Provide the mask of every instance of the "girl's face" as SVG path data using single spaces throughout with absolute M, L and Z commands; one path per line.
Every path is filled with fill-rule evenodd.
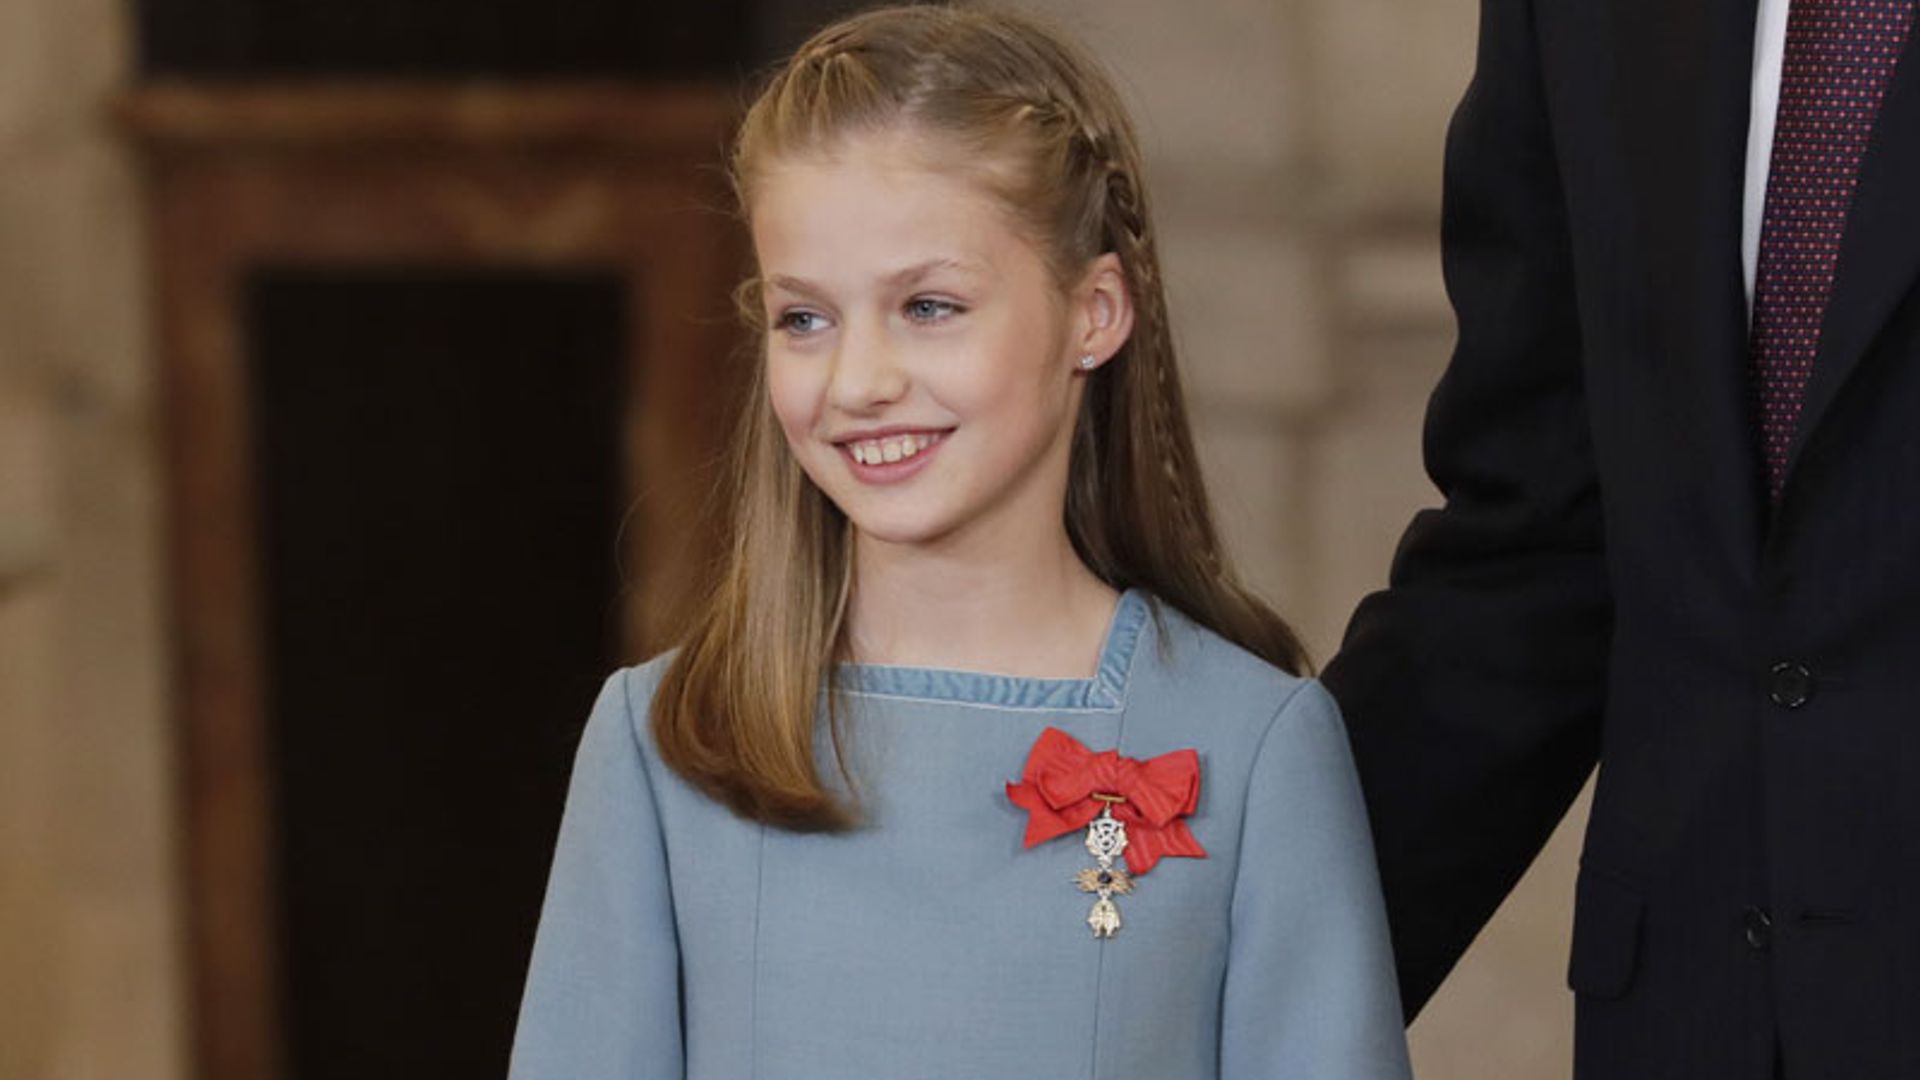
M 1082 390 L 1080 355 L 1102 362 L 1124 342 L 1128 312 L 1115 258 L 1102 255 L 1081 287 L 1064 295 L 1044 260 L 989 191 L 962 175 L 939 169 L 923 135 L 878 131 L 839 139 L 827 153 L 778 160 L 756 178 L 750 214 L 769 330 L 765 358 L 772 406 L 801 467 L 867 538 L 893 544 L 931 544 L 983 529 L 1024 534 L 1036 523 L 1061 521 L 1073 422 Z

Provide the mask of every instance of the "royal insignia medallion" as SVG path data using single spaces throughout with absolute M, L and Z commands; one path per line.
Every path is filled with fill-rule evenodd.
M 1123 894 L 1132 890 L 1131 879 L 1115 867 L 1115 860 L 1123 854 L 1128 843 L 1125 823 L 1113 817 L 1110 804 L 1089 825 L 1084 845 L 1097 862 L 1096 868 L 1082 871 L 1075 877 L 1083 891 L 1096 893 L 1098 897 L 1086 920 L 1096 938 L 1114 937 L 1122 925 L 1120 913 L 1112 898 L 1116 893 Z
M 1115 897 L 1133 893 L 1136 878 L 1150 871 L 1164 855 L 1203 858 L 1206 854 L 1182 819 L 1196 808 L 1199 792 L 1199 761 L 1195 750 L 1181 750 L 1143 761 L 1119 755 L 1116 751 L 1093 752 L 1064 732 L 1049 727 L 1035 744 L 1019 782 L 1006 786 L 1010 800 L 1029 812 L 1025 841 L 1027 847 L 1085 827 L 1084 845 L 1096 864 L 1073 875 L 1078 889 L 1097 897 L 1085 920 L 1096 939 L 1112 938 L 1121 930 L 1122 918 Z

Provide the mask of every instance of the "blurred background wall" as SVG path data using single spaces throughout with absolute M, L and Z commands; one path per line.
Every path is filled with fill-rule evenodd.
M 651 110 L 648 87 L 689 87 L 727 105 L 740 79 L 846 5 L 822 0 L 738 0 L 694 7 L 597 0 L 550 9 L 526 3 L 0 0 L 0 1079 L 186 1078 L 205 1074 L 205 1011 L 222 1006 L 201 973 L 209 936 L 264 934 L 272 973 L 311 978 L 269 992 L 276 1069 L 289 1078 L 380 1074 L 372 1059 L 327 1053 L 326 939 L 296 940 L 286 927 L 394 907 L 395 897 L 327 893 L 324 911 L 301 910 L 285 897 L 296 868 L 355 857 L 353 816 L 329 804 L 294 805 L 294 793 L 363 784 L 370 794 L 418 786 L 420 771 L 377 777 L 277 772 L 255 809 L 306 861 L 262 865 L 261 906 L 209 921 L 202 818 L 207 780 L 187 775 L 183 713 L 266 717 L 270 745 L 254 761 L 306 745 L 301 761 L 355 761 L 388 747 L 412 770 L 446 769 L 432 745 L 407 749 L 395 731 L 426 719 L 375 678 L 337 698 L 300 690 L 300 658 L 326 654 L 389 596 L 378 575 L 404 565 L 383 536 L 337 520 L 376 505 L 388 522 L 407 508 L 377 502 L 379 469 L 328 449 L 398 431 L 339 388 L 374 377 L 395 396 L 467 387 L 439 437 L 460 449 L 416 460 L 434 475 L 474 463 L 488 483 L 415 510 L 427 523 L 496 501 L 488 534 L 516 519 L 566 517 L 585 548 L 549 547 L 546 529 L 491 553 L 431 559 L 470 546 L 451 522 L 416 557 L 454 569 L 444 595 L 412 598 L 362 642 L 449 640 L 440 657 L 495 647 L 498 659 L 565 652 L 503 694 L 533 725 L 541 782 L 525 786 L 528 858 L 551 840 L 567 748 L 598 672 L 647 638 L 606 554 L 638 535 L 642 569 L 674 566 L 672 530 L 617 518 L 626 495 L 664 496 L 634 479 L 667 462 L 648 409 L 689 389 L 640 374 L 626 358 L 667 352 L 662 307 L 713 314 L 690 297 L 621 283 L 684 276 L 622 261 L 626 241 L 685 254 L 705 194 L 667 187 L 676 212 L 658 221 L 621 210 L 637 188 L 596 186 L 595 171 L 645 177 L 646 133 L 607 131 Z M 1452 342 L 1437 256 L 1440 139 L 1472 63 L 1473 0 L 1220 0 L 1181 6 L 1138 0 L 1028 0 L 1083 36 L 1118 73 L 1141 121 L 1195 418 L 1230 541 L 1247 574 L 1329 657 L 1355 600 L 1382 582 L 1400 528 L 1433 497 L 1417 463 L 1421 410 Z M 1413 1030 L 1417 1070 L 1428 1080 L 1567 1075 L 1571 1000 L 1561 984 L 1581 806 Z M 206 391 L 192 357 L 215 357 L 248 413 L 286 418 L 268 429 L 242 426 L 244 517 L 183 520 L 180 400 Z M 274 565 L 237 579 L 259 639 L 238 653 L 277 677 L 210 699 L 199 587 L 177 552 L 231 527 L 230 548 Z M 588 416 L 605 399 L 629 403 L 594 420 L 607 470 L 563 459 L 515 482 L 499 449 Z M 212 248 L 242 263 L 232 325 L 205 330 L 171 313 Z M 357 198 L 314 204 L 312 229 L 269 228 L 289 160 Z M 465 445 L 460 432 L 553 381 L 579 396 L 551 417 Z M 355 225 L 355 206 L 455 206 L 409 241 L 404 223 Z M 498 586 L 564 563 L 573 609 Z M 331 87 L 359 105 L 252 96 L 238 113 L 220 102 L 266 87 Z M 319 306 L 368 331 L 318 338 L 301 317 Z M 678 105 L 677 153 L 700 154 L 702 113 Z M 520 612 L 521 631 L 460 638 L 492 610 Z M 307 566 L 356 568 L 367 580 L 298 588 Z M 466 367 L 422 365 L 411 390 L 390 359 L 470 355 Z M 371 145 L 341 152 L 326 123 L 370 130 Z M 337 614 L 333 627 L 275 621 L 294 606 Z M 425 898 L 411 917 L 429 928 L 460 898 Z M 576 513 L 536 506 L 560 474 Z M 514 88 L 597 87 L 525 105 Z M 422 187 L 387 169 L 404 159 L 438 180 Z M 515 350 L 539 355 L 536 376 L 519 380 Z M 496 683 L 472 693 L 473 710 L 504 698 Z M 408 1075 L 473 1075 L 419 1060 Z M 156 85 L 203 95 L 192 99 L 139 97 Z M 452 103 L 430 95 L 449 85 L 481 94 Z M 331 709 L 300 720 L 288 697 Z M 477 857 L 433 872 L 484 873 Z
M 184 1046 L 171 757 L 159 549 L 161 457 L 155 414 L 139 183 L 123 141 L 106 121 L 105 101 L 131 78 L 128 12 L 112 0 L 0 3 L 0 1077 L 180 1077 Z

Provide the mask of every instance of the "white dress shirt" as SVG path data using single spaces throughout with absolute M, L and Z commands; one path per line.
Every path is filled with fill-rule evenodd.
M 1751 88 L 1742 245 L 1744 277 L 1749 313 L 1751 311 L 1756 279 L 1758 254 L 1772 147 L 1774 139 L 1790 0 L 1759 0 Z

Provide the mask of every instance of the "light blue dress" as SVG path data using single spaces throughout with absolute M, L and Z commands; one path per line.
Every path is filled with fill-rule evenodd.
M 1335 703 L 1319 684 L 1283 673 L 1133 590 L 1118 603 L 1094 679 L 1048 679 L 852 664 L 836 674 L 850 708 L 851 749 L 868 825 L 851 833 L 807 836 L 740 820 L 663 767 L 648 736 L 647 707 L 665 658 L 614 674 L 594 707 L 580 747 L 520 1016 L 510 1080 L 1289 1080 L 1403 1080 L 1410 1074 L 1382 904 L 1360 791 Z M 1078 832 L 1023 848 L 1026 814 L 1006 796 L 1037 737 L 1054 725 L 1090 747 L 1144 759 L 1189 746 L 1200 751 L 1202 796 L 1188 822 L 1207 858 L 1166 857 L 1118 901 L 1124 923 L 1116 937 L 1095 939 L 1086 920 L 1092 900 L 1072 879 L 1092 862 Z

